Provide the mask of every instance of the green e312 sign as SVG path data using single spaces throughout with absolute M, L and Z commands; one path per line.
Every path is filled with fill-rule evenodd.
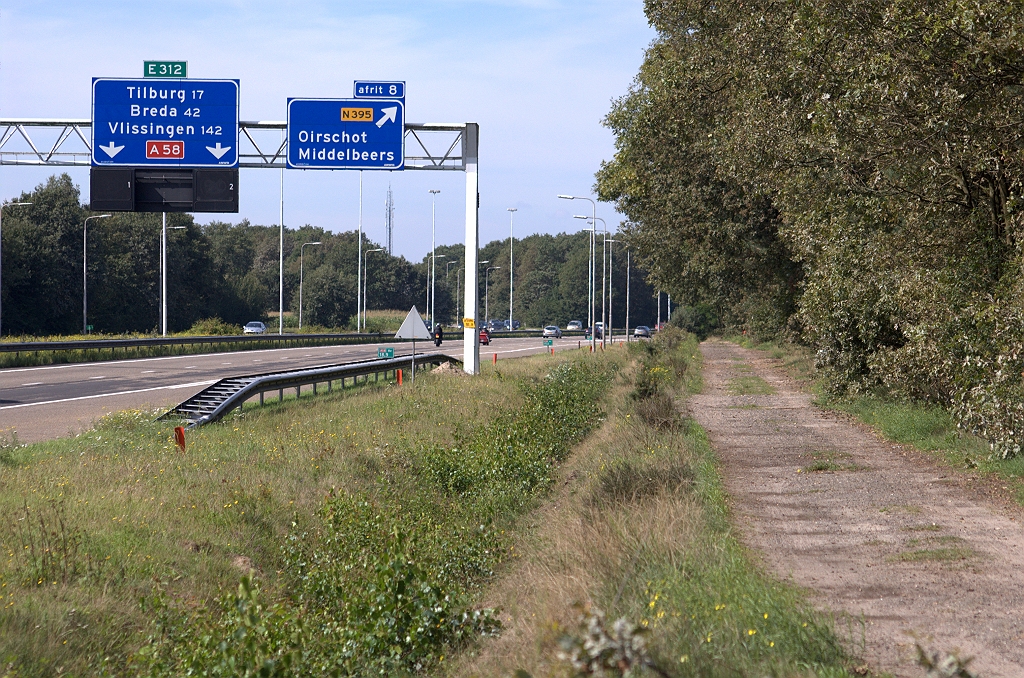
M 187 78 L 187 61 L 144 61 L 144 77 L 165 78 Z

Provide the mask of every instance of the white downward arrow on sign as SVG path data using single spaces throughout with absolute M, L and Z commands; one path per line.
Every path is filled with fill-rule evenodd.
M 114 158 L 125 146 L 115 146 L 114 142 L 110 141 L 109 146 L 99 146 L 99 148 L 105 152 L 110 158 Z
M 231 150 L 231 146 L 222 147 L 220 142 L 216 142 L 218 143 L 213 147 L 207 146 L 206 149 L 213 154 L 215 158 L 219 160 L 226 153 Z
M 389 119 L 392 123 L 396 121 L 397 107 L 390 107 L 386 108 L 382 108 L 383 117 L 376 122 L 376 127 L 381 128 Z

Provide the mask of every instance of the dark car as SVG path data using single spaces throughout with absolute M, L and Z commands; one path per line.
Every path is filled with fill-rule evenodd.
M 641 337 L 650 338 L 652 333 L 650 328 L 647 326 L 637 326 L 634 331 L 634 335 L 633 336 L 638 338 Z
M 498 332 L 506 330 L 504 321 L 500 320 L 492 319 L 486 325 L 487 329 L 491 332 Z

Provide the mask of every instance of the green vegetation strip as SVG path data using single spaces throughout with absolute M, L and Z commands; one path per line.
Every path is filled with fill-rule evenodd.
M 609 397 L 607 424 L 574 458 L 571 478 L 583 478 L 578 487 L 558 501 L 564 506 L 538 537 L 534 554 L 527 548 L 527 571 L 495 596 L 516 608 L 521 618 L 536 618 L 536 639 L 486 641 L 482 658 L 454 675 L 552 675 L 552 654 L 572 668 L 565 675 L 759 676 L 776 675 L 854 676 L 854 660 L 834 632 L 832 619 L 814 611 L 800 591 L 782 583 L 755 566 L 732 533 L 727 498 L 708 436 L 696 423 L 681 416 L 675 401 L 700 388 L 700 353 L 695 339 L 669 330 L 650 342 L 630 347 L 635 366 Z M 537 646 L 548 647 L 545 655 L 524 662 L 521 657 L 535 654 Z M 585 582 L 586 597 L 580 600 L 578 582 Z M 488 644 L 503 654 L 491 657 Z M 575 601 L 577 614 L 565 613 Z
M 547 357 L 511 362 L 479 379 L 439 374 L 417 380 L 415 387 L 369 387 L 360 395 L 334 394 L 313 402 L 267 407 L 190 435 L 186 454 L 176 451 L 167 426 L 151 423 L 145 413 L 118 414 L 79 438 L 5 450 L 0 509 L 17 519 L 0 530 L 6 561 L 0 569 L 4 614 L 0 616 L 0 658 L 20 675 L 84 674 L 102 669 L 115 674 L 180 675 L 393 675 L 436 667 L 451 650 L 500 627 L 493 611 L 473 607 L 474 594 L 509 553 L 507 526 L 545 490 L 568 451 L 599 419 L 598 399 L 611 374 L 609 363 L 584 357 Z
M 640 627 L 651 630 L 651 641 L 660 666 L 673 676 L 790 675 L 810 670 L 819 676 L 845 676 L 852 660 L 833 631 L 830 620 L 812 610 L 800 592 L 773 579 L 753 565 L 730 529 L 728 505 L 716 458 L 704 430 L 691 420 L 680 420 L 668 427 L 640 416 L 645 450 L 625 445 L 618 460 L 605 466 L 614 470 L 617 464 L 633 467 L 633 478 L 666 477 L 665 469 L 676 468 L 675 475 L 692 479 L 679 489 L 697 503 L 698 527 L 678 551 L 652 541 L 641 545 L 634 554 L 636 573 L 621 599 L 630 601 L 615 611 L 640 620 Z M 689 372 L 699 371 L 699 349 L 693 338 L 672 348 L 661 348 L 675 354 L 677 379 L 662 385 L 671 394 L 673 386 L 685 392 L 686 374 L 678 374 L 679 356 L 689 356 L 693 364 Z M 669 363 L 669 357 L 655 354 L 645 360 L 645 365 Z M 643 412 L 643 398 L 633 404 Z M 609 586 L 606 594 L 613 595 L 619 591 Z M 772 391 L 761 388 L 752 391 L 759 393 Z M 690 388 L 696 383 L 690 374 Z

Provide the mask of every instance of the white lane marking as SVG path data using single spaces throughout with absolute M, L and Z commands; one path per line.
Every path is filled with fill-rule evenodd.
M 145 370 L 140 373 L 145 374 L 153 373 L 156 371 L 154 370 Z
M 62 399 L 6 406 L 0 406 L 0 410 L 12 409 L 45 405 L 109 397 L 164 390 L 170 390 L 210 385 L 218 380 L 208 380 L 205 381 L 174 385 L 124 391 L 103 394 L 99 394 Z
M 197 367 L 195 366 L 188 366 L 184 368 L 187 369 L 194 369 Z
M 229 362 L 222 362 L 221 365 L 230 365 L 233 363 Z
M 40 385 L 44 382 L 32 382 L 28 383 L 22 384 L 22 386 L 31 386 Z
M 103 375 L 99 375 L 101 376 L 94 376 L 88 378 L 91 380 L 95 380 L 107 378 Z

